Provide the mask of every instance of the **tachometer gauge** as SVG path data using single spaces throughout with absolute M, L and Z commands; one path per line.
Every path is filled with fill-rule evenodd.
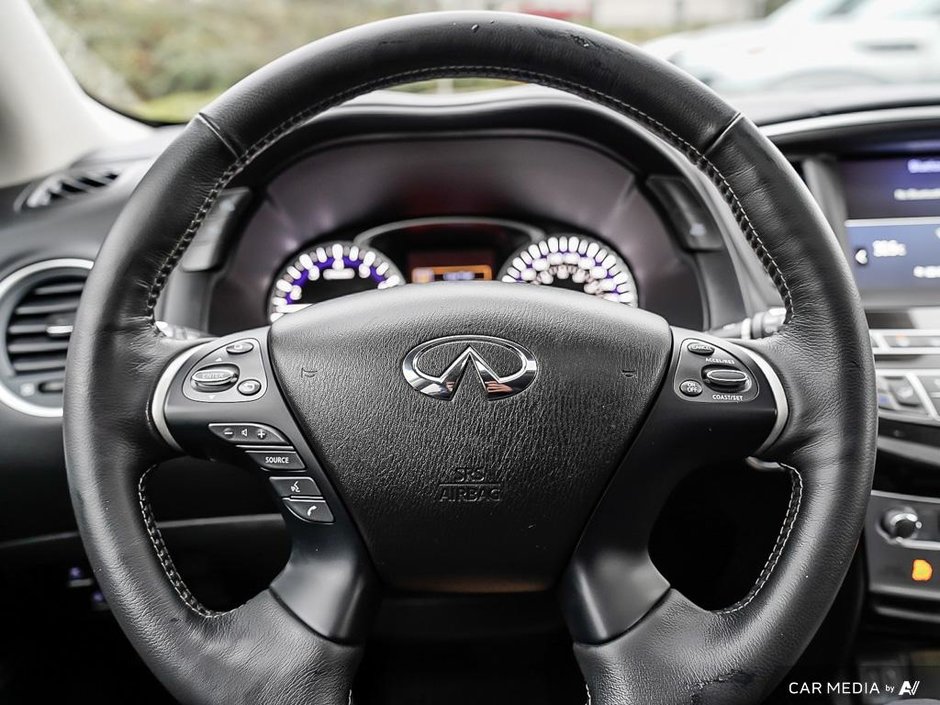
M 503 281 L 560 287 L 575 290 L 606 299 L 634 306 L 638 303 L 636 284 L 632 273 L 626 263 L 607 246 L 593 239 L 577 235 L 556 235 L 527 246 L 512 255 L 498 277 Z
M 308 249 L 299 254 L 276 278 L 269 297 L 268 312 L 272 322 L 283 316 L 324 300 L 371 289 L 398 286 L 405 282 L 400 271 L 379 252 L 369 248 L 362 248 L 350 242 L 330 242 Z

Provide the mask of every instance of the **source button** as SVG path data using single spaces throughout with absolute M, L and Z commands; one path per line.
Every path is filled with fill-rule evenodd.
M 247 453 L 257 465 L 266 470 L 300 470 L 305 469 L 305 465 L 296 451 L 292 450 L 248 450 Z

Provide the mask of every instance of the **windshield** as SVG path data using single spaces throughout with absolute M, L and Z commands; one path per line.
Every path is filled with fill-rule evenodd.
M 587 25 L 640 44 L 727 96 L 765 92 L 831 90 L 835 87 L 875 86 L 940 82 L 940 0 L 31 0 L 34 9 L 79 82 L 91 95 L 125 113 L 148 120 L 168 122 L 185 121 L 210 100 L 244 76 L 282 54 L 319 37 L 372 20 L 420 11 L 460 9 L 498 9 L 552 16 Z M 474 90 L 502 85 L 491 80 L 435 81 L 403 88 L 415 91 Z

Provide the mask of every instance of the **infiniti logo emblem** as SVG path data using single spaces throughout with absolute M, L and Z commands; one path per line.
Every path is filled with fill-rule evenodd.
M 519 344 L 500 338 L 488 336 L 465 336 L 444 337 L 422 343 L 408 352 L 402 364 L 402 370 L 406 380 L 418 391 L 434 398 L 451 400 L 468 367 L 472 366 L 483 386 L 488 400 L 496 400 L 512 396 L 525 390 L 534 380 L 537 370 L 537 363 L 532 353 Z M 439 349 L 452 349 L 461 350 L 438 377 L 421 370 L 421 363 L 426 354 Z M 514 371 L 507 375 L 499 375 L 493 370 L 494 362 L 485 356 L 487 352 L 504 356 L 507 352 L 517 361 Z

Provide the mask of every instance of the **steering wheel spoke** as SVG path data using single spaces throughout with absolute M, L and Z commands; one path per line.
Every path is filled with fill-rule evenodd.
M 275 381 L 268 354 L 268 330 L 267 326 L 204 342 L 179 355 L 167 366 L 156 387 L 151 410 L 154 423 L 167 445 L 191 455 L 235 465 L 263 476 L 274 507 L 282 514 L 293 543 L 287 567 L 272 581 L 271 590 L 306 625 L 321 635 L 344 642 L 363 637 L 369 625 L 376 584 L 371 562 L 354 525 L 332 485 L 294 421 Z
M 669 591 L 669 584 L 652 563 L 648 551 L 650 535 L 663 506 L 678 483 L 692 470 L 757 454 L 772 444 L 786 424 L 788 408 L 783 388 L 772 367 L 756 353 L 729 341 L 674 327 L 672 359 L 661 390 L 645 422 L 607 488 L 574 553 L 561 585 L 571 632 L 579 643 L 601 643 L 621 634 L 638 622 Z

